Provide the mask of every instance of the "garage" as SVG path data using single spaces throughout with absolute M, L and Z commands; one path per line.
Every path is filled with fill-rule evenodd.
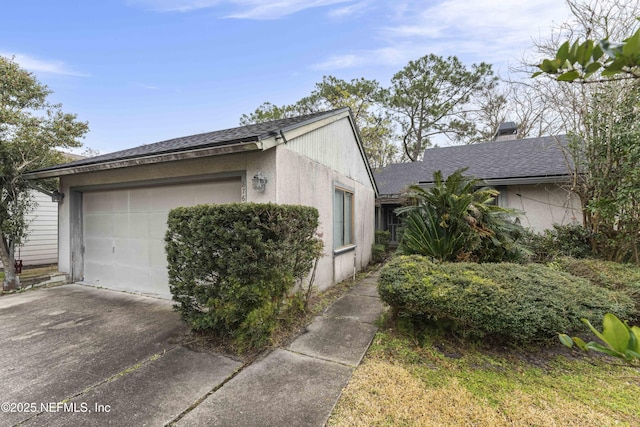
M 107 288 L 170 297 L 168 282 L 166 257 L 164 249 L 164 238 L 168 212 L 173 208 L 180 206 L 190 206 L 206 203 L 229 203 L 241 201 L 242 189 L 241 178 L 183 184 L 91 191 L 84 191 L 82 195 L 82 229 L 84 269 L 84 283 Z

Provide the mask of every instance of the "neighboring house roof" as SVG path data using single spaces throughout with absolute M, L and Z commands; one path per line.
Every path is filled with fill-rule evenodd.
M 509 184 L 555 182 L 565 179 L 568 174 L 567 158 L 562 148 L 568 144 L 565 136 L 545 137 L 488 142 L 469 145 L 425 149 L 424 160 L 419 162 L 390 165 L 374 172 L 380 195 L 400 195 L 410 184 L 429 184 L 433 182 L 433 172 L 440 170 L 445 178 L 460 168 L 468 167 L 466 174 L 483 180 L 491 185 L 505 185 Z

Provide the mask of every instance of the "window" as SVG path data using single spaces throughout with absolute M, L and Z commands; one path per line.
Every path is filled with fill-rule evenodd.
M 336 187 L 334 191 L 334 249 L 337 249 L 353 245 L 354 244 L 353 233 L 353 223 L 354 219 L 353 214 L 353 192 L 343 188 Z

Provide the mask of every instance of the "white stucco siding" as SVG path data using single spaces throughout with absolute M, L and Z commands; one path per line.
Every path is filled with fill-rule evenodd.
M 368 264 L 371 258 L 371 247 L 374 238 L 375 204 L 375 193 L 368 179 L 364 184 L 323 164 L 290 149 L 289 145 L 279 145 L 277 149 L 277 168 L 278 172 L 276 202 L 283 204 L 296 204 L 314 206 L 319 209 L 320 225 L 318 231 L 324 242 L 324 256 L 319 262 L 315 283 L 320 289 L 324 289 L 351 276 L 355 269 L 359 270 Z M 354 237 L 355 249 L 334 255 L 333 227 L 334 189 L 336 185 L 346 187 L 354 192 Z M 356 145 L 352 134 L 352 144 Z
M 530 228 L 538 232 L 552 228 L 553 224 L 559 224 L 582 223 L 581 205 L 578 196 L 565 189 L 553 184 L 540 184 L 536 185 L 522 185 L 508 186 L 501 194 L 501 205 L 522 211 L 520 218 L 521 224 L 526 228 Z

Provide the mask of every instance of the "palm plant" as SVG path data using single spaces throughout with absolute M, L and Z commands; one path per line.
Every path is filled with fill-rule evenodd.
M 441 171 L 433 172 L 434 186 L 428 190 L 416 185 L 410 187 L 408 194 L 410 205 L 396 209 L 396 213 L 404 219 L 404 230 L 400 244 L 399 251 L 404 254 L 419 254 L 431 257 L 441 261 L 452 261 L 464 259 L 474 259 L 482 261 L 497 261 L 506 256 L 513 246 L 517 232 L 521 228 L 511 221 L 515 211 L 497 206 L 494 200 L 500 192 L 483 185 L 483 181 L 464 175 L 465 169 L 459 169 L 444 180 Z

